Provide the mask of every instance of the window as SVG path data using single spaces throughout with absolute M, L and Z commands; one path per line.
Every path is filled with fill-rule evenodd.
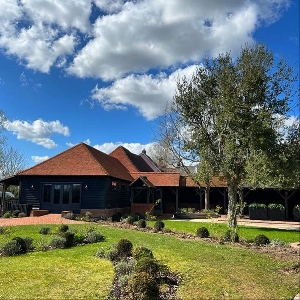
M 50 202 L 51 198 L 51 191 L 52 185 L 50 184 L 44 184 L 43 189 L 43 202 L 48 203 Z
M 60 193 L 61 185 L 55 184 L 54 187 L 54 191 L 53 204 L 59 204 L 60 202 Z
M 63 185 L 63 204 L 69 204 L 70 197 L 71 191 L 71 186 L 70 184 L 67 184 Z
M 72 203 L 80 203 L 80 192 L 81 184 L 73 184 L 72 189 Z

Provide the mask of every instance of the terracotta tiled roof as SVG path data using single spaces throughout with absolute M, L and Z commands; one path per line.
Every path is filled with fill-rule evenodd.
M 210 186 L 213 187 L 227 187 L 227 184 L 226 180 L 218 177 L 213 177 L 210 183 Z M 198 187 L 199 185 L 195 183 L 193 179 L 189 176 L 183 176 L 183 179 L 184 177 L 186 187 Z M 200 186 L 203 187 L 205 186 L 204 182 L 200 182 Z
M 16 175 L 68 175 L 72 176 L 73 175 L 77 176 L 82 175 L 111 176 L 119 179 L 123 179 L 131 182 L 133 179 L 130 175 L 127 170 L 117 159 L 83 143 L 77 145 L 33 167 L 23 171 L 22 171 Z
M 175 187 L 179 187 L 180 178 L 180 174 L 178 173 L 155 172 L 154 172 L 132 172 L 131 174 L 135 179 L 141 176 L 146 176 L 149 181 L 155 186 L 158 187 L 170 186 Z
M 153 170 L 146 162 L 141 156 L 132 153 L 128 150 L 122 146 L 118 146 L 114 151 L 109 154 L 111 156 L 117 159 L 126 167 L 129 172 L 140 172 L 138 171 L 145 172 L 152 172 Z

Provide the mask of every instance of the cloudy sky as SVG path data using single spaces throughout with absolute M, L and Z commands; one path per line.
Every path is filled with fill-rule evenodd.
M 25 155 L 30 166 L 55 155 L 80 142 L 84 142 L 108 153 L 121 144 L 137 154 L 152 144 L 157 119 L 173 96 L 176 88 L 176 79 L 184 75 L 190 76 L 204 57 L 212 57 L 230 50 L 234 56 L 245 43 L 264 42 L 277 55 L 284 55 L 288 63 L 299 69 L 299 0 L 167 0 L 37 0 L 0 0 L 0 108 L 8 118 L 5 128 L 9 143 Z

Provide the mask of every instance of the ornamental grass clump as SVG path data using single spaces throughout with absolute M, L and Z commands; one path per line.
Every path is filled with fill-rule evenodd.
M 201 227 L 197 229 L 196 233 L 197 237 L 204 238 L 208 238 L 209 236 L 209 232 L 207 228 L 205 227 Z

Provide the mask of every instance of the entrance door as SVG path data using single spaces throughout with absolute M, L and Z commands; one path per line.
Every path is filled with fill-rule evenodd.
M 54 184 L 53 198 L 52 203 L 52 211 L 57 213 L 61 213 L 61 211 L 68 210 L 70 210 L 71 191 L 72 185 L 70 184 Z

